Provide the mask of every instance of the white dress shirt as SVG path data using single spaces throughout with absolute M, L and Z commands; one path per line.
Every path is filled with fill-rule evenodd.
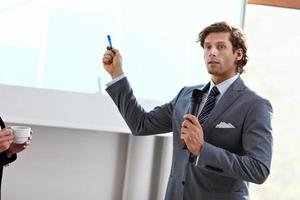
M 108 86 L 112 85 L 122 79 L 126 77 L 125 74 L 123 74 L 119 75 L 119 76 L 115 78 L 111 81 L 106 84 L 106 87 L 110 87 Z

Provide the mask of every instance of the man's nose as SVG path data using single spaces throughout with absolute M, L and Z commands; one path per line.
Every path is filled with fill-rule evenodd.
M 212 47 L 209 52 L 209 56 L 216 56 L 218 54 L 218 50 L 214 47 Z

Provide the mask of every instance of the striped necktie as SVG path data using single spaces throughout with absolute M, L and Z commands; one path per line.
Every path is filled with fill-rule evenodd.
M 216 98 L 220 93 L 216 86 L 214 86 L 211 90 L 209 94 L 205 104 L 198 118 L 201 125 L 204 121 L 205 121 L 210 113 L 214 107 L 216 102 Z

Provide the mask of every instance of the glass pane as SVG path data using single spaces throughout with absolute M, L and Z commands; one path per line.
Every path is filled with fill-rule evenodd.
M 92 0 L 88 1 L 52 0 L 39 1 L 31 0 L 1 0 L 0 5 L 0 21 L 1 25 L 0 38 L 0 69 L 2 73 L 0 77 L 0 83 L 6 84 L 71 91 L 93 93 L 99 91 L 98 78 L 101 80 L 101 90 L 104 94 L 105 84 L 111 79 L 102 67 L 101 59 L 107 44 L 106 35 L 111 34 L 113 45 L 120 50 L 123 56 L 124 70 L 129 78 L 137 96 L 141 98 L 165 100 L 169 100 L 175 96 L 181 87 L 186 85 L 203 83 L 209 80 L 203 61 L 202 50 L 199 43 L 195 43 L 199 31 L 205 26 L 216 21 L 226 20 L 238 26 L 242 23 L 244 1 L 240 0 L 225 1 L 219 0 L 189 0 L 185 1 L 171 0 L 143 0 L 120 0 L 100 1 Z

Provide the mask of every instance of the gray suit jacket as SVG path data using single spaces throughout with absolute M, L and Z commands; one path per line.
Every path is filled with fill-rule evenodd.
M 180 131 L 183 120 L 183 115 L 187 113 L 189 109 L 192 90 L 201 86 L 187 87 L 183 88 L 175 98 L 170 102 L 155 108 L 149 112 L 145 112 L 143 108 L 139 105 L 128 82 L 127 78 L 125 78 L 108 87 L 107 91 L 117 106 L 120 112 L 134 135 L 149 135 L 169 132 L 173 132 L 173 154 L 171 171 L 166 193 L 165 200 L 240 200 L 249 199 L 248 188 L 248 182 L 261 184 L 265 181 L 269 174 L 272 154 L 272 131 L 271 124 L 272 108 L 269 102 L 257 95 L 246 87 L 240 77 L 231 85 L 216 105 L 205 122 L 202 124 L 205 140 L 197 165 L 189 161 L 190 152 L 182 149 L 183 145 L 180 135 Z M 221 122 L 231 123 L 235 128 L 215 128 Z

